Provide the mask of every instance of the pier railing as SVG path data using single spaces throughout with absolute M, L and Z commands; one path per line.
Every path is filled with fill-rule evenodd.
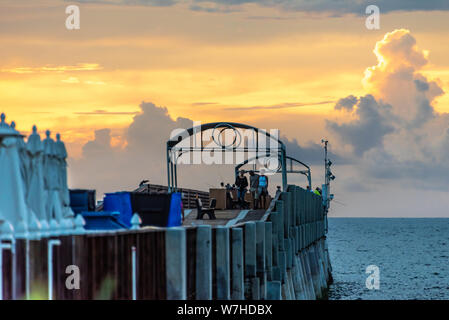
M 2 251 L 3 299 L 17 298 L 90 299 L 312 299 L 324 297 L 330 278 L 331 269 L 325 241 L 325 215 L 321 197 L 291 184 L 286 191 L 278 194 L 261 220 L 251 221 L 228 227 L 214 227 L 203 225 L 191 227 L 163 228 L 153 228 L 147 227 L 136 230 L 98 232 L 76 235 L 63 235 L 32 240 L 15 239 L 15 262 L 10 251 Z
M 210 199 L 209 196 L 209 192 L 191 189 L 185 188 L 178 188 L 178 191 L 182 193 L 183 197 L 182 198 L 184 208 L 196 208 L 196 195 L 198 195 L 201 200 L 203 204 L 209 204 Z M 168 187 L 163 185 L 151 184 L 145 184 L 134 191 L 136 192 L 143 193 L 168 193 Z

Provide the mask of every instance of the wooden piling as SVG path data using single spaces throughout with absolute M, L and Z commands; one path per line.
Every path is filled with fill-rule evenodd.
M 267 284 L 267 300 L 281 300 L 282 296 L 281 295 L 281 282 L 279 281 L 269 281 Z
M 243 257 L 244 253 L 243 248 L 243 230 L 240 228 L 232 228 L 231 231 L 231 289 L 231 299 L 236 300 L 244 300 L 244 261 Z
M 196 300 L 212 300 L 212 238 L 211 226 L 205 225 L 197 226 L 196 251 Z
M 229 228 L 223 227 L 217 227 L 216 229 L 215 244 L 216 248 L 215 253 L 216 257 L 216 261 L 215 265 L 216 271 L 215 270 L 216 277 L 215 281 L 216 285 L 216 298 L 222 300 L 230 300 L 230 261 L 229 238 Z
M 244 251 L 245 275 L 245 298 L 251 300 L 259 293 L 253 292 L 254 286 L 254 282 L 252 279 L 256 277 L 256 227 L 255 222 L 246 222 L 244 232 Z
M 266 280 L 267 274 L 266 276 L 265 257 L 265 222 L 261 221 L 257 221 L 255 224 L 256 228 L 256 274 L 259 279 L 259 283 L 260 291 L 259 293 L 260 299 L 265 299 L 266 295 Z
M 185 300 L 187 296 L 186 293 L 186 238 L 185 229 L 181 228 L 171 228 L 166 230 L 165 234 L 166 252 L 166 277 L 167 299 L 170 300 Z
M 272 269 L 273 262 L 272 255 L 273 257 L 272 229 L 272 222 L 265 222 L 265 270 L 267 278 L 267 281 L 272 281 Z

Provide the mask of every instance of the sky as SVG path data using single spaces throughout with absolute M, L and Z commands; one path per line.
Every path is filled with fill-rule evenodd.
M 321 185 L 323 178 L 321 138 L 329 139 L 334 173 L 337 177 L 332 186 L 335 197 L 329 216 L 396 217 L 449 217 L 449 114 L 449 2 L 436 0 L 363 1 L 247 0 L 85 0 L 81 1 L 45 0 L 41 1 L 3 0 L 0 5 L 0 112 L 6 113 L 7 121 L 15 121 L 19 130 L 27 136 L 35 123 L 42 135 L 48 129 L 61 134 L 69 153 L 69 183 L 71 188 L 95 188 L 100 196 L 105 192 L 133 189 L 140 180 L 147 179 L 154 183 L 166 183 L 165 144 L 172 129 L 190 127 L 193 121 L 209 122 L 222 121 L 240 122 L 266 129 L 279 129 L 288 153 L 312 165 L 313 185 Z M 206 190 L 222 181 L 232 182 L 232 166 L 185 166 L 180 171 L 180 186 Z M 366 28 L 366 7 L 373 4 L 380 8 L 380 27 L 377 31 Z M 67 30 L 65 22 L 68 16 L 65 11 L 70 4 L 80 8 L 80 30 Z M 304 184 L 304 179 L 291 177 L 290 182 Z M 278 177 L 273 177 L 273 186 L 280 182 Z

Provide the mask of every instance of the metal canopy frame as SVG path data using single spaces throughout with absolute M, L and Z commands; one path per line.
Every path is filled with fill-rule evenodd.
M 299 160 L 289 156 L 286 156 L 286 172 L 289 173 L 296 173 L 305 175 L 307 178 L 310 189 L 312 188 L 311 171 L 310 167 L 306 164 Z M 240 168 L 249 163 L 251 164 L 251 162 L 261 158 L 267 158 L 272 157 L 269 155 L 256 155 L 258 156 L 246 160 L 235 167 L 235 176 L 237 177 L 240 170 Z M 307 169 L 303 170 L 294 170 L 293 167 L 293 163 L 296 163 L 305 167 Z M 261 170 L 256 170 L 255 165 L 254 163 L 254 169 L 251 171 L 258 172 Z M 279 167 L 278 167 L 275 173 L 279 173 L 281 168 Z M 244 170 L 247 171 L 249 170 Z
M 201 152 L 206 151 L 213 152 L 232 151 L 232 153 L 242 152 L 245 153 L 254 152 L 258 155 L 266 155 L 277 153 L 279 157 L 282 175 L 282 180 L 283 190 L 287 191 L 287 179 L 286 148 L 283 142 L 277 137 L 272 135 L 266 131 L 249 125 L 239 123 L 227 122 L 215 122 L 200 125 L 184 130 L 181 133 L 167 141 L 166 155 L 167 159 L 167 172 L 168 192 L 176 192 L 178 188 L 177 185 L 177 164 L 180 156 L 188 152 Z M 235 134 L 234 141 L 229 145 L 220 145 L 220 142 L 215 139 L 215 130 L 218 130 L 220 135 L 226 130 L 234 130 Z M 255 147 L 240 146 L 243 140 L 240 134 L 236 129 L 252 130 L 255 138 Z M 218 145 L 212 147 L 204 146 L 203 132 L 209 130 L 213 130 L 211 138 Z M 276 142 L 278 147 L 274 148 L 269 146 L 259 147 L 259 135 L 262 134 L 267 139 Z M 199 145 L 196 145 L 196 139 L 194 145 L 187 146 L 181 146 L 182 142 L 197 135 L 200 134 Z M 239 141 L 236 140 L 239 136 Z

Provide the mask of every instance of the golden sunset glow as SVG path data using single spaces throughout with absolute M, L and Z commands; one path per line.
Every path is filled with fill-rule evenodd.
M 230 118 L 241 121 L 262 121 L 274 115 L 278 121 L 305 116 L 341 116 L 332 112 L 337 99 L 350 94 L 362 95 L 371 89 L 365 83 L 376 63 L 376 55 L 379 62 L 374 68 L 384 68 L 388 63 L 380 53 L 372 49 L 376 42 L 381 45 L 385 39 L 377 42 L 392 27 L 417 28 L 431 19 L 424 13 L 390 13 L 383 17 L 381 30 L 369 31 L 364 28 L 364 18 L 350 15 L 339 18 L 315 18 L 304 13 L 279 11 L 272 20 L 273 10 L 254 5 L 243 6 L 246 10 L 233 13 L 216 13 L 194 12 L 182 5 L 167 7 L 102 5 L 98 4 L 81 4 L 81 30 L 71 31 L 64 29 L 66 3 L 55 0 L 47 0 L 35 6 L 14 1 L 3 2 L 0 16 L 6 27 L 0 33 L 0 41 L 4 44 L 0 66 L 1 111 L 6 112 L 9 119 L 17 122 L 19 131 L 29 132 L 35 122 L 41 131 L 48 128 L 55 132 L 61 132 L 73 157 L 79 156 L 83 144 L 93 137 L 95 129 L 107 127 L 116 132 L 115 143 L 120 146 L 120 130 L 128 126 L 139 109 L 140 101 L 148 101 L 168 108 L 171 118 L 186 117 L 203 121 L 212 121 Z M 447 28 L 431 32 L 432 42 L 421 44 L 430 36 L 427 30 L 414 34 L 431 62 L 423 68 L 423 74 L 440 82 L 443 89 L 449 88 L 449 64 L 440 57 L 449 56 Z M 437 97 L 436 108 L 440 111 L 449 111 L 449 95 Z M 438 13 L 432 20 L 448 25 L 448 13 Z M 287 120 L 284 131 L 292 133 L 295 125 Z

